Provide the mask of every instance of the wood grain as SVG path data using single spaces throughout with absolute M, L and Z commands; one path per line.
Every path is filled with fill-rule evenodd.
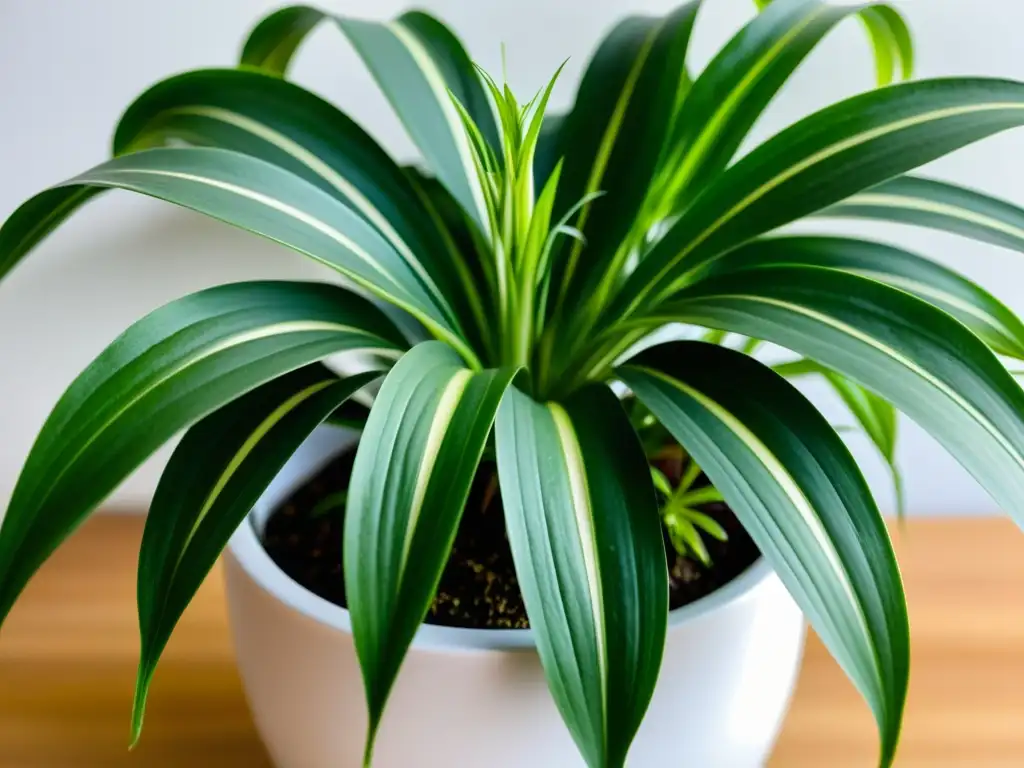
M 0 768 L 270 768 L 252 726 L 233 664 L 220 578 L 210 579 L 185 615 L 156 676 L 143 742 L 133 754 L 127 751 L 128 722 L 137 652 L 133 577 L 142 522 L 134 517 L 99 516 L 86 525 L 45 567 L 30 586 L 0 635 Z M 897 765 L 906 767 L 995 768 L 1024 766 L 1024 536 L 1010 522 L 999 520 L 912 521 L 896 539 L 911 606 L 914 650 L 912 681 L 904 737 Z M 868 712 L 819 643 L 812 638 L 793 705 L 771 768 L 871 767 L 876 759 L 874 729 Z

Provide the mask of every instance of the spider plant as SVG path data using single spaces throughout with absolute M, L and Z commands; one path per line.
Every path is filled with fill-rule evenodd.
M 662 18 L 629 17 L 600 42 L 567 115 L 546 115 L 550 86 L 526 101 L 476 69 L 454 34 L 430 15 L 412 11 L 386 24 L 331 16 L 306 6 L 277 10 L 254 27 L 237 68 L 189 71 L 156 84 L 129 107 L 115 131 L 112 159 L 26 201 L 0 229 L 0 276 L 88 200 L 113 187 L 160 198 L 284 244 L 337 272 L 345 283 L 246 282 L 215 287 L 172 302 L 133 324 L 72 383 L 49 417 L 28 457 L 0 530 L 0 616 L 5 616 L 34 572 L 103 498 L 166 440 L 186 429 L 156 491 L 141 547 L 138 592 L 142 649 L 132 733 L 137 739 L 153 670 L 177 620 L 234 530 L 296 447 L 355 393 L 380 379 L 359 443 L 346 502 L 344 561 L 349 607 L 370 718 L 365 760 L 402 660 L 433 596 L 482 453 L 494 449 L 509 537 L 539 656 L 564 721 L 589 766 L 622 766 L 657 681 L 667 623 L 667 572 L 654 479 L 640 438 L 617 394 L 624 386 L 685 450 L 740 520 L 875 714 L 880 734 L 880 764 L 892 763 L 909 679 L 908 625 L 903 590 L 883 518 L 847 446 L 786 376 L 816 374 L 838 383 L 881 448 L 892 438 L 891 409 L 903 411 L 938 439 L 1009 512 L 1024 517 L 1024 396 L 998 355 L 1024 360 L 1024 326 L 1007 307 L 965 278 L 913 253 L 866 240 L 781 234 L 776 230 L 807 217 L 858 217 L 936 228 L 1017 250 L 1024 250 L 1024 211 L 984 194 L 906 173 L 953 150 L 1024 122 L 1024 84 L 984 77 L 909 81 L 854 96 L 814 113 L 737 157 L 755 121 L 811 50 L 845 17 L 860 12 L 874 38 L 882 81 L 910 62 L 903 22 L 885 5 L 776 0 L 755 17 L 694 77 L 685 68 L 698 0 Z M 421 152 L 423 169 L 400 166 L 345 113 L 284 78 L 301 40 L 325 19 L 339 27 L 371 71 Z M 668 324 L 685 324 L 755 340 L 732 346 L 701 341 L 643 342 Z M 319 361 L 353 349 L 368 354 L 371 371 L 342 378 Z M 795 369 L 777 371 L 751 355 L 761 339 L 797 353 Z

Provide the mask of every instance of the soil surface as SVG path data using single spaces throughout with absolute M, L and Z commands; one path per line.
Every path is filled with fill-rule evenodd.
M 472 628 L 525 628 L 529 626 L 505 530 L 494 465 L 484 461 L 475 481 L 450 558 L 425 621 L 430 624 Z M 263 542 L 268 554 L 292 579 L 323 598 L 344 608 L 346 603 L 342 563 L 342 537 L 345 495 L 354 455 L 350 453 L 338 457 L 269 516 Z M 670 609 L 676 609 L 705 596 L 734 579 L 756 561 L 760 552 L 725 504 L 708 504 L 700 509 L 715 518 L 730 534 L 727 543 L 705 537 L 712 564 L 710 569 L 677 554 L 666 536 L 666 558 L 670 575 Z

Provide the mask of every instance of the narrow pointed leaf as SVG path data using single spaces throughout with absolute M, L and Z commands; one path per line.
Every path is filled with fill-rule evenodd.
M 618 371 L 622 379 L 698 462 L 793 595 L 824 642 L 870 705 L 878 724 L 882 743 L 880 764 L 891 764 L 899 737 L 909 672 L 909 628 L 901 581 L 885 525 L 851 454 L 829 424 L 793 386 L 762 364 L 734 350 L 700 342 L 680 342 L 647 349 Z
M 593 767 L 622 766 L 653 693 L 664 647 L 667 618 L 667 571 L 655 492 L 641 444 L 616 396 L 604 385 L 592 385 L 578 392 L 563 405 L 538 403 L 514 388 L 508 392 L 497 417 L 496 438 L 500 486 L 516 570 L 547 679 L 556 703 L 586 762 Z
M 775 0 L 727 43 L 695 81 L 680 109 L 680 118 L 670 140 L 672 154 L 667 164 L 668 178 L 662 193 L 664 204 L 680 211 L 686 208 L 699 193 L 726 168 L 762 113 L 798 67 L 823 38 L 841 21 L 852 14 L 873 12 L 885 6 L 865 2 L 837 4 L 819 0 Z
M 568 297 L 567 306 L 576 307 L 578 298 L 597 288 L 608 272 L 613 272 L 654 222 L 644 221 L 644 207 L 659 172 L 659 162 L 676 114 L 676 99 L 685 70 L 685 58 L 700 1 L 685 4 L 665 18 L 632 17 L 621 23 L 604 41 L 587 69 L 574 107 L 560 130 L 560 149 L 565 158 L 555 212 L 556 220 L 586 195 L 599 191 L 606 193 L 584 206 L 572 224 L 583 233 L 589 245 L 582 260 L 583 244 L 569 242 L 568 273 L 571 278 L 578 265 L 581 273 L 576 292 Z
M 255 70 L 209 69 L 184 73 L 155 84 L 132 104 L 121 119 L 113 143 L 114 156 L 175 141 L 238 151 L 271 163 L 300 176 L 346 204 L 379 232 L 415 273 L 433 301 L 442 308 L 452 304 L 459 325 L 474 337 L 480 321 L 465 297 L 475 292 L 475 285 L 462 264 L 462 257 L 420 196 L 410 177 L 367 132 L 334 106 L 294 84 Z
M 252 156 L 216 148 L 158 148 L 121 156 L 55 187 L 72 190 L 103 188 L 123 189 L 152 196 L 199 212 L 283 244 L 333 268 L 366 291 L 405 310 L 466 352 L 450 313 L 426 287 L 421 274 L 370 224 L 339 200 L 295 174 Z M 0 255 L 0 276 L 14 265 L 10 255 L 25 252 L 22 243 L 32 240 L 38 229 L 42 204 L 54 193 L 51 189 L 23 204 L 0 228 L 0 241 L 12 249 Z
M 790 379 L 814 375 L 821 376 L 838 395 L 857 422 L 861 430 L 870 440 L 887 466 L 891 476 L 896 504 L 897 516 L 902 520 L 905 516 L 905 502 L 901 472 L 896 460 L 896 447 L 898 432 L 898 412 L 892 404 L 872 392 L 814 361 L 803 359 L 771 367 L 775 372 Z
M 4 617 L 34 571 L 101 501 L 163 443 L 204 415 L 273 378 L 337 352 L 354 349 L 393 354 L 403 342 L 391 323 L 371 304 L 340 287 L 311 283 L 270 282 L 232 284 L 190 295 L 158 309 L 129 328 L 86 369 L 65 392 L 44 425 L 22 471 L 0 529 L 0 618 Z
M 756 335 L 827 366 L 892 403 L 938 440 L 980 483 L 1007 512 L 1024 525 L 1024 392 L 992 351 L 965 326 L 941 310 L 905 292 L 861 276 L 830 269 L 803 267 L 769 267 L 709 278 L 681 292 L 665 311 L 674 320 Z
M 406 652 L 433 599 L 498 407 L 515 371 L 510 369 L 471 372 L 449 347 L 439 342 L 424 342 L 405 355 L 388 374 L 374 402 L 357 451 L 350 484 L 344 534 L 344 564 L 347 600 L 367 697 L 369 721 L 366 749 L 368 763 L 377 727 Z
M 939 307 L 960 320 L 996 352 L 1019 359 L 1024 358 L 1024 325 L 1014 312 L 984 289 L 952 270 L 902 249 L 868 241 L 836 237 L 786 236 L 756 240 L 712 262 L 708 272 L 718 273 L 785 265 L 827 267 L 855 273 L 878 280 L 911 293 Z
M 303 7 L 278 10 L 262 20 L 253 31 L 243 50 L 241 61 L 243 65 L 262 66 L 268 61 L 271 73 L 283 73 L 303 36 L 322 19 L 334 20 L 354 47 L 386 96 L 412 139 L 435 172 L 465 209 L 471 213 L 480 227 L 485 228 L 486 216 L 482 196 L 475 176 L 469 144 L 451 97 L 455 96 L 466 108 L 488 138 L 496 141 L 497 133 L 488 101 L 468 55 L 454 34 L 436 19 L 420 11 L 409 12 L 390 22 L 382 23 L 331 15 Z M 313 22 L 313 13 L 320 17 Z
M 669 296 L 687 282 L 688 273 L 710 259 L 753 238 L 815 212 L 973 142 L 1024 123 L 1024 83 L 992 79 L 937 79 L 900 84 L 847 99 L 804 119 L 769 140 L 725 171 L 691 206 L 630 277 L 611 316 L 620 317 Z
M 259 387 L 209 415 L 190 428 L 174 452 L 162 476 L 148 513 L 140 553 L 138 575 L 139 622 L 142 645 L 132 725 L 133 743 L 140 737 L 149 687 L 160 656 L 178 620 L 215 563 L 228 540 L 293 453 L 326 418 L 359 389 L 381 375 L 373 371 L 342 380 L 321 365 L 317 364 L 296 370 Z
M 857 194 L 821 211 L 818 215 L 825 217 L 851 217 L 895 222 L 949 232 L 1024 253 L 1024 209 L 1010 203 L 971 189 L 931 179 L 908 175 L 898 177 Z

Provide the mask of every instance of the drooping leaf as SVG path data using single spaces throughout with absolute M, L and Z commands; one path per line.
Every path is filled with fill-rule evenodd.
M 459 255 L 420 197 L 409 176 L 368 133 L 337 108 L 296 85 L 260 71 L 207 68 L 174 76 L 151 87 L 129 107 L 119 123 L 112 146 L 115 156 L 176 141 L 233 150 L 273 163 L 303 178 L 349 206 L 380 233 L 416 273 L 438 303 L 451 303 L 464 330 L 475 330 L 482 322 L 481 313 L 471 304 L 478 290 Z
M 689 272 L 718 255 L 753 238 L 815 212 L 970 143 L 1024 123 L 1024 83 L 992 79 L 937 79 L 899 84 L 846 99 L 804 119 L 769 140 L 725 171 L 690 207 L 631 275 L 609 317 L 622 317 L 673 294 L 687 282 Z
M 392 354 L 404 344 L 398 331 L 375 307 L 350 292 L 329 284 L 279 282 L 229 284 L 187 296 L 152 312 L 123 333 L 70 386 L 47 419 L 27 459 L 0 528 L 0 618 L 4 617 L 35 570 L 102 500 L 160 446 L 191 423 L 254 388 L 289 371 L 341 351 L 358 349 Z
M 667 618 L 667 571 L 654 489 L 642 447 L 615 395 L 604 385 L 592 385 L 579 391 L 563 405 L 538 403 L 515 388 L 509 390 L 497 416 L 496 437 L 500 487 L 516 570 L 542 663 L 555 701 L 588 766 L 622 766 L 653 692 L 663 652 Z
M 1006 511 L 1024 525 L 1024 392 L 991 350 L 961 323 L 939 309 L 903 291 L 862 276 L 831 269 L 806 267 L 769 267 L 710 277 L 686 289 L 663 309 L 666 318 L 755 335 L 821 363 L 890 402 L 938 440 L 966 468 Z
M 840 21 L 855 13 L 873 13 L 886 6 L 866 2 L 837 4 L 819 0 L 775 0 L 728 42 L 695 81 L 680 109 L 680 117 L 670 140 L 671 155 L 666 164 L 667 177 L 659 194 L 664 212 L 684 210 L 703 189 L 725 169 L 773 98 L 815 47 Z
M 908 25 L 900 13 L 892 6 L 879 4 L 860 8 L 858 15 L 866 30 L 873 49 L 876 65 L 876 79 L 879 86 L 888 85 L 898 78 L 908 81 L 913 75 L 915 55 L 912 37 Z M 753 0 L 760 11 L 774 4 L 778 4 L 779 0 Z M 897 63 L 900 67 L 897 75 Z
M 706 272 L 714 274 L 783 265 L 827 267 L 855 273 L 878 280 L 911 293 L 941 308 L 962 322 L 998 353 L 1024 360 L 1024 325 L 1014 312 L 984 289 L 952 270 L 902 249 L 869 241 L 840 237 L 784 236 L 758 239 L 710 263 Z
M 1024 251 L 1024 210 L 1010 203 L 967 188 L 931 179 L 907 175 L 895 178 L 850 197 L 817 213 L 823 217 L 853 217 L 895 222 L 945 231 L 1013 250 Z
M 103 164 L 54 188 L 73 190 L 116 188 L 141 193 L 180 205 L 286 245 L 334 269 L 366 291 L 405 310 L 472 359 L 472 352 L 461 338 L 445 298 L 370 225 L 345 204 L 299 176 L 255 157 L 216 148 L 159 148 L 126 155 Z M 26 252 L 25 244 L 38 242 L 37 234 L 47 203 L 55 193 L 51 188 L 25 203 L 0 227 L 0 277 Z
M 469 56 L 453 33 L 437 20 L 421 11 L 409 12 L 392 21 L 384 23 L 331 15 L 305 7 L 279 9 L 257 24 L 243 49 L 242 65 L 265 67 L 275 74 L 283 74 L 303 37 L 321 20 L 333 19 L 347 37 L 388 99 L 405 128 L 436 174 L 481 228 L 486 228 L 485 209 L 472 162 L 469 144 L 452 100 L 452 95 L 467 109 L 486 137 L 496 142 L 497 132 L 489 103 Z
M 901 473 L 896 458 L 896 447 L 898 432 L 898 413 L 893 405 L 879 396 L 822 365 L 806 358 L 772 366 L 775 372 L 789 379 L 817 375 L 822 377 L 838 395 L 857 422 L 861 430 L 870 440 L 887 466 L 892 480 L 898 518 L 902 520 L 905 516 L 905 498 Z
M 369 720 L 366 751 L 368 765 L 379 720 L 406 652 L 431 603 L 450 552 L 466 500 L 501 399 L 516 370 L 506 369 L 471 372 L 451 348 L 439 342 L 425 342 L 407 353 L 390 372 L 377 395 L 358 447 L 350 483 L 344 530 L 344 564 L 347 600 L 367 697 Z
M 173 454 L 161 478 L 148 514 L 139 557 L 138 591 L 141 655 L 133 712 L 132 737 L 134 743 L 141 734 L 148 691 L 157 663 L 178 621 L 234 532 L 290 457 L 319 425 L 356 391 L 380 375 L 374 371 L 341 380 L 319 363 L 296 370 L 262 385 L 204 418 L 189 429 Z
M 821 638 L 871 706 L 881 735 L 881 765 L 891 765 L 900 733 L 909 672 L 909 627 L 900 577 L 885 525 L 851 454 L 829 424 L 795 388 L 764 365 L 734 350 L 701 342 L 679 342 L 646 349 L 617 373 L 702 467 L 805 612 Z

